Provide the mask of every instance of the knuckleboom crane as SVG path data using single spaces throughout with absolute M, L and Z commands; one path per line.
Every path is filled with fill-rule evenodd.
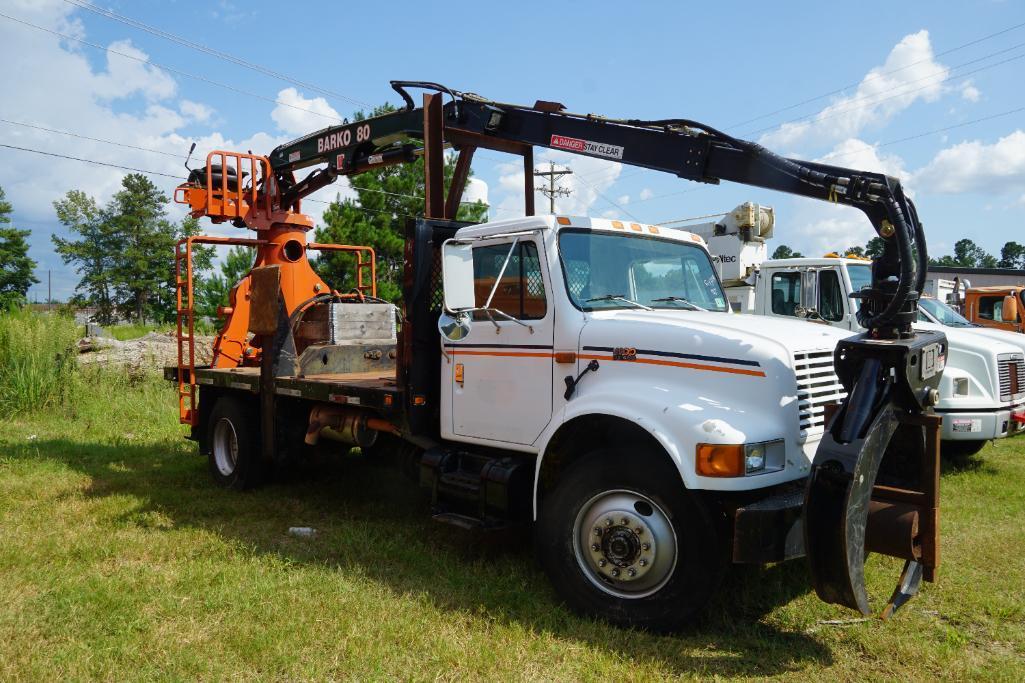
M 815 457 L 804 498 L 804 543 L 817 593 L 825 600 L 869 612 L 863 570 L 866 548 L 905 558 L 906 565 L 886 612 L 890 613 L 915 593 L 922 579 L 933 580 L 938 561 L 937 424 L 928 418 L 944 362 L 945 338 L 940 334 L 916 334 L 911 327 L 926 275 L 927 245 L 915 207 L 896 178 L 785 157 L 690 119 L 617 119 L 570 113 L 558 102 L 537 101 L 532 107 L 502 103 L 428 82 L 392 81 L 405 106 L 397 111 L 326 128 L 275 148 L 268 156 L 216 150 L 176 191 L 175 200 L 189 205 L 193 214 L 255 230 L 256 240 L 199 238 L 183 241 L 179 251 L 180 368 L 177 376 L 183 397 L 182 420 L 195 425 L 194 358 L 191 346 L 191 247 L 196 242 L 240 242 L 256 247 L 256 269 L 233 289 L 226 322 L 215 342 L 213 366 L 225 368 L 275 362 L 267 357 L 289 351 L 273 340 L 274 323 L 253 324 L 258 317 L 293 321 L 310 303 L 332 297 L 356 301 L 373 299 L 374 254 L 370 247 L 308 244 L 305 237 L 313 222 L 302 213 L 302 199 L 335 179 L 425 157 L 425 215 L 429 219 L 454 219 L 475 149 L 484 148 L 523 156 L 526 214 L 533 215 L 533 147 L 547 147 L 669 173 L 687 180 L 712 184 L 729 181 L 851 206 L 863 211 L 885 244 L 884 254 L 872 264 L 872 285 L 856 295 L 862 300 L 858 316 L 869 332 L 841 342 L 835 352 L 836 371 L 848 395 L 831 416 Z M 334 292 L 313 272 L 305 256 L 308 248 L 350 251 L 357 257 L 358 287 L 351 293 Z M 442 175 L 445 145 L 460 152 L 447 199 Z M 405 316 L 400 356 L 408 365 L 413 319 Z M 260 266 L 277 266 L 273 283 L 257 281 Z M 409 89 L 425 89 L 422 106 L 416 106 Z M 276 311 L 258 303 L 270 294 L 279 302 Z M 407 247 L 407 272 L 417 258 Z M 296 172 L 316 167 L 300 179 Z

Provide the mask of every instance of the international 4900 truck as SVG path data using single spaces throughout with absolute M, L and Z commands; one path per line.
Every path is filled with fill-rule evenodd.
M 251 487 L 278 464 L 330 439 L 399 459 L 428 491 L 436 520 L 486 530 L 517 524 L 533 525 L 541 563 L 560 594 L 572 607 L 615 623 L 665 629 L 687 621 L 712 596 L 729 562 L 769 562 L 807 555 L 816 592 L 825 600 L 870 612 L 863 571 L 865 552 L 883 552 L 905 559 L 903 573 L 884 613 L 891 613 L 934 577 L 938 561 L 938 420 L 931 413 L 947 349 L 943 334 L 911 329 L 919 291 L 909 245 L 926 246 L 914 208 L 894 178 L 788 159 L 690 120 L 620 121 L 567 113 L 559 103 L 539 101 L 532 107 L 504 104 L 430 83 L 395 82 L 406 108 L 313 133 L 262 155 L 214 151 L 174 193 L 193 215 L 253 229 L 256 239 L 189 237 L 178 250 L 179 363 L 166 372 L 178 385 L 180 411 L 218 483 L 231 489 Z M 879 268 L 879 286 L 866 303 L 871 333 L 855 340 L 832 327 L 735 315 L 703 241 L 695 234 L 634 222 L 533 214 L 532 157 L 535 145 L 606 158 L 711 183 L 729 179 L 860 207 L 891 244 Z M 401 308 L 376 298 L 374 250 L 369 246 L 314 244 L 305 239 L 312 222 L 301 210 L 302 197 L 342 176 L 413 161 L 424 158 L 426 219 L 407 221 Z M 195 365 L 191 249 L 203 244 L 249 244 L 256 252 L 253 269 L 232 291 L 210 366 Z M 521 154 L 525 170 L 525 217 L 476 225 L 453 221 L 475 148 Z M 306 255 L 315 250 L 338 250 L 354 257 L 355 289 L 339 292 L 312 271 Z M 443 160 L 446 143 L 460 151 L 446 199 Z M 407 88 L 432 90 L 416 108 Z

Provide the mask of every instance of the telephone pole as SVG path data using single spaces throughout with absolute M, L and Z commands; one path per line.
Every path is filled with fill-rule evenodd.
M 549 198 L 550 202 L 550 213 L 555 214 L 555 196 L 570 196 L 571 190 L 556 185 L 556 181 L 565 176 L 574 173 L 571 169 L 567 168 L 563 170 L 556 171 L 553 162 L 549 162 L 549 171 L 539 171 L 535 170 L 533 174 L 536 177 L 548 177 L 548 188 L 543 187 L 539 188 L 540 192 Z

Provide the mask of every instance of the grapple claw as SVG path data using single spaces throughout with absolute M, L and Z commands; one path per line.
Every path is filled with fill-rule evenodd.
M 887 618 L 917 593 L 922 578 L 932 580 L 938 561 L 938 444 L 940 419 L 928 414 L 928 397 L 938 384 L 946 342 L 942 335 L 921 334 L 913 339 L 877 341 L 862 337 L 842 341 L 836 352 L 836 368 L 848 395 L 831 420 L 815 455 L 806 493 L 804 511 L 805 546 L 815 589 L 821 599 L 855 609 L 868 616 L 871 612 L 864 574 L 866 550 L 906 559 L 906 566 L 882 618 Z

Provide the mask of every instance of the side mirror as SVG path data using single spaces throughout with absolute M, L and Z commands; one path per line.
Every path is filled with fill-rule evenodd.
M 449 240 L 442 245 L 442 270 L 444 301 L 444 309 L 451 313 L 469 310 L 475 308 L 475 299 L 472 245 Z
M 1002 320 L 1005 322 L 1018 322 L 1019 318 L 1018 304 L 1016 296 L 1011 295 L 1003 297 L 1002 312 Z
M 801 306 L 806 309 L 814 310 L 818 308 L 818 271 L 814 270 L 808 270 L 803 273 L 803 281 L 801 297 Z
M 468 313 L 463 313 L 452 315 L 444 312 L 439 316 L 438 325 L 439 332 L 445 340 L 450 342 L 459 341 L 465 338 L 469 333 L 471 328 L 470 317 Z

